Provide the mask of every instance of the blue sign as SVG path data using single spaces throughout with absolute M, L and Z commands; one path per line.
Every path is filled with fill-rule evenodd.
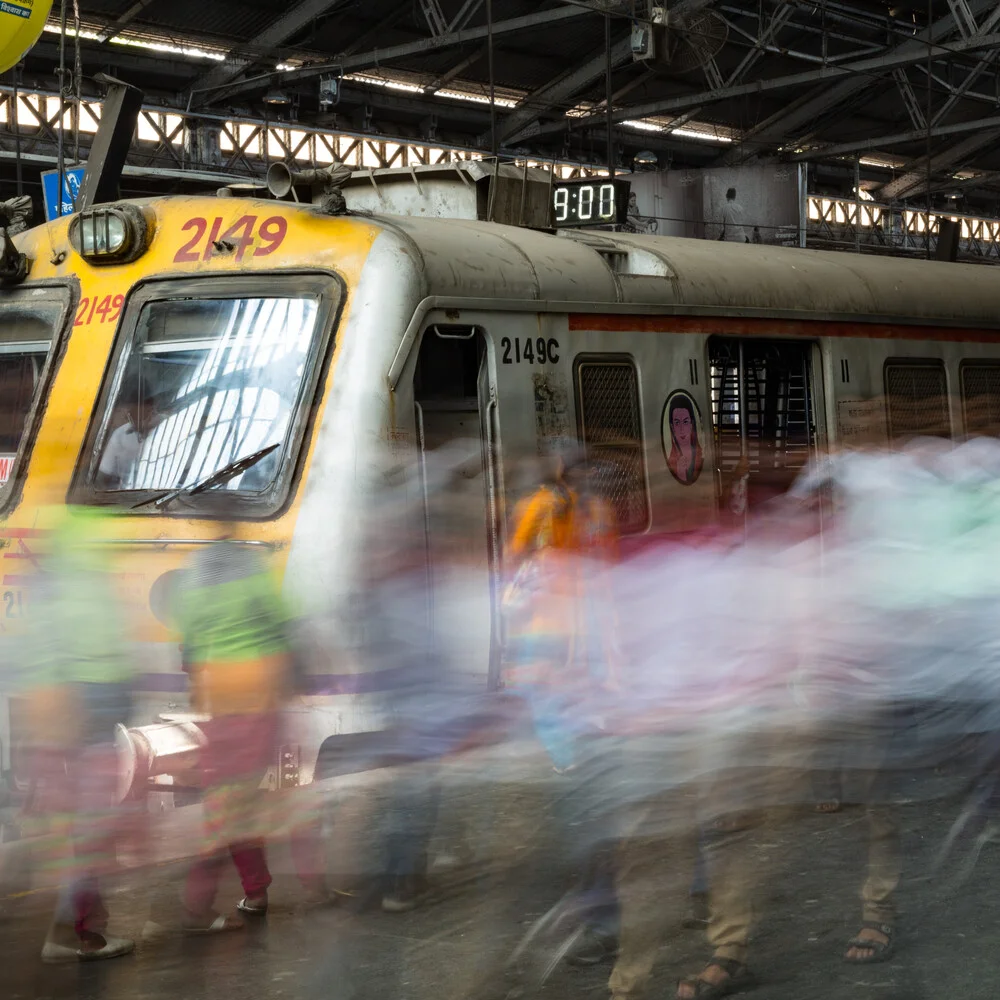
M 64 169 L 63 175 L 63 184 L 62 199 L 58 198 L 57 193 L 59 185 L 59 171 L 44 171 L 41 175 L 46 220 L 51 221 L 62 215 L 68 215 L 73 214 L 86 168 L 81 166 Z

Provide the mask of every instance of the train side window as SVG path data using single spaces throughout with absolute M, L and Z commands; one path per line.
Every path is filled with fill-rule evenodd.
M 9 500 L 19 467 L 24 465 L 35 413 L 46 377 L 50 358 L 66 318 L 71 297 L 69 288 L 53 286 L 5 292 L 0 299 L 0 504 Z
M 232 513 L 248 517 L 266 516 L 280 508 L 290 489 L 290 470 L 307 421 L 324 357 L 331 317 L 340 298 L 339 287 L 326 277 L 289 276 L 281 279 L 206 279 L 181 286 L 166 282 L 147 285 L 129 306 L 112 370 L 89 441 L 82 485 L 92 501 L 133 506 L 216 479 L 210 489 L 171 497 L 161 507 L 152 502 L 140 508 L 143 512 Z
M 960 372 L 965 432 L 970 435 L 985 435 L 996 436 L 1000 431 L 1000 361 L 968 361 L 961 364 Z
M 888 438 L 892 441 L 899 441 L 912 436 L 930 436 L 951 437 L 947 392 L 947 381 L 943 362 L 938 360 L 889 359 L 884 366 L 884 384 L 886 400 Z
M 577 357 L 575 368 L 575 386 L 579 437 L 590 459 L 598 465 L 598 489 L 613 507 L 621 534 L 642 532 L 649 526 L 649 510 L 637 369 L 631 358 L 619 355 Z

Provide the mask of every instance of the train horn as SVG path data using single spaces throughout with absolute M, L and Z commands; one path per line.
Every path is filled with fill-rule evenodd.
M 268 169 L 266 179 L 267 188 L 273 197 L 282 199 L 291 194 L 296 201 L 317 202 L 330 214 L 338 214 L 347 209 L 341 189 L 351 175 L 351 169 L 343 164 L 337 163 L 326 168 L 295 171 L 283 163 L 274 163 Z M 305 198 L 299 195 L 305 192 Z

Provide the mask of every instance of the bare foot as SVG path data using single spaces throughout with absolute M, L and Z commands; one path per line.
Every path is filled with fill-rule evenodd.
M 841 804 L 839 800 L 835 799 L 832 799 L 818 803 L 815 807 L 815 812 L 822 814 L 831 814 L 839 812 L 841 808 Z

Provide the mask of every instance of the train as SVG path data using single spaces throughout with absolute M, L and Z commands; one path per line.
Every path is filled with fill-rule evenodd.
M 325 775 L 324 762 L 385 726 L 387 673 L 356 658 L 369 514 L 396 467 L 424 468 L 442 453 L 464 470 L 449 489 L 411 488 L 412 516 L 424 536 L 429 616 L 470 679 L 484 690 L 499 685 L 503 652 L 501 586 L 509 511 L 525 487 L 524 461 L 540 461 L 569 441 L 595 459 L 623 541 L 674 535 L 749 518 L 755 505 L 785 490 L 816 455 L 835 447 L 892 444 L 920 434 L 957 437 L 995 432 L 1000 416 L 1000 276 L 990 267 L 581 229 L 535 228 L 480 219 L 354 211 L 225 191 L 226 197 L 176 195 L 98 205 L 5 238 L 6 279 L 0 285 L 0 642 L 8 676 L 16 674 L 18 635 L 31 614 L 31 580 L 54 509 L 65 502 L 114 508 L 114 571 L 141 650 L 137 725 L 186 711 L 186 679 L 163 597 L 193 551 L 223 535 L 271 551 L 294 603 L 322 626 L 301 713 L 292 780 L 302 785 Z M 16 685 L 5 683 L 0 728 L 3 772 L 18 780 L 19 719 Z

